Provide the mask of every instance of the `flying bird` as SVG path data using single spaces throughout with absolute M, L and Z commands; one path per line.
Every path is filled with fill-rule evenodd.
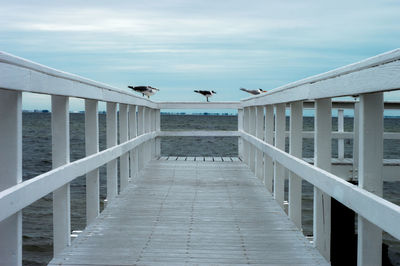
M 206 97 L 207 101 L 208 102 L 209 102 L 208 98 L 212 96 L 214 94 L 216 94 L 216 92 L 212 90 L 211 91 L 205 90 L 194 90 L 194 92 L 201 94 Z
M 138 86 L 132 87 L 134 86 L 129 86 L 127 87 L 135 91 L 140 93 L 144 96 L 146 95 L 148 98 L 156 93 L 159 89 L 149 86 Z
M 259 88 L 258 90 L 249 90 L 244 88 L 240 88 L 240 90 L 244 91 L 253 95 L 257 95 L 262 93 L 265 92 L 266 92 L 266 91 Z

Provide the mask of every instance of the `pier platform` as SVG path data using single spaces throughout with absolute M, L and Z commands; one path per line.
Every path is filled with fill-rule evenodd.
M 61 253 L 53 258 L 49 265 L 253 265 L 329 265 L 323 257 L 303 235 L 279 206 L 267 190 L 246 165 L 236 158 L 207 159 L 197 160 L 188 157 L 184 159 L 162 158 L 150 161 L 139 177 L 131 181 L 127 188 L 111 202 L 95 221 L 91 224 Z

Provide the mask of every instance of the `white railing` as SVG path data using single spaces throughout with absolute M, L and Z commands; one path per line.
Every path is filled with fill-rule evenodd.
M 331 196 L 358 214 L 358 265 L 381 265 L 382 229 L 398 239 L 400 239 L 400 207 L 382 198 L 383 138 L 383 113 L 384 109 L 383 91 L 400 90 L 400 50 L 396 50 L 363 61 L 275 89 L 263 95 L 249 98 L 241 101 L 244 108 L 240 130 L 244 144 L 241 154 L 244 160 L 259 178 L 263 180 L 279 204 L 283 207 L 284 201 L 284 169 L 289 169 L 289 216 L 297 226 L 301 229 L 301 178 L 314 185 L 314 216 L 313 226 L 314 244 L 327 260 L 330 261 Z M 330 173 L 331 169 L 332 109 L 332 97 L 359 95 L 359 107 L 355 107 L 355 154 L 354 163 L 358 171 L 358 186 L 353 185 Z M 314 166 L 301 160 L 302 145 L 303 103 L 306 99 L 315 101 Z M 285 105 L 290 103 L 290 114 L 289 153 L 284 152 L 285 139 Z
M 246 99 L 241 102 L 203 103 L 162 102 L 158 103 L 137 97 L 131 93 L 73 75 L 45 67 L 4 53 L 0 53 L 0 177 L 0 257 L 6 264 L 17 265 L 21 263 L 21 243 L 22 239 L 21 210 L 25 207 L 49 193 L 53 193 L 54 216 L 54 254 L 70 244 L 70 228 L 69 183 L 79 176 L 86 174 L 87 225 L 99 215 L 99 167 L 107 164 L 107 201 L 111 201 L 118 193 L 117 170 L 120 169 L 120 191 L 124 189 L 130 179 L 135 178 L 150 159 L 160 156 L 160 136 L 216 136 L 239 137 L 239 154 L 272 193 L 279 204 L 283 207 L 285 173 L 289 169 L 289 217 L 301 229 L 301 178 L 315 185 L 314 204 L 314 244 L 329 261 L 330 221 L 330 197 L 333 197 L 359 214 L 359 264 L 380 262 L 381 228 L 399 239 L 400 207 L 382 199 L 382 180 L 383 100 L 382 95 L 384 91 L 400 89 L 400 51 L 397 50 L 377 57 L 273 90 L 266 94 Z M 53 170 L 26 181 L 22 183 L 22 91 L 52 95 L 52 142 Z M 160 109 L 238 109 L 238 131 L 160 131 Z M 70 97 L 85 98 L 85 133 L 86 157 L 70 163 L 68 106 Z M 354 137 L 355 142 L 354 149 L 354 168 L 359 170 L 359 187 L 355 186 L 330 173 L 331 165 L 331 138 L 339 138 L 339 157 L 343 156 L 341 140 Z M 355 108 L 355 133 L 338 131 L 331 133 L 331 112 L 332 106 L 336 108 Z M 99 153 L 98 126 L 98 101 L 107 102 L 107 149 Z M 302 160 L 302 138 L 315 137 L 315 163 L 311 165 Z M 315 132 L 302 132 L 303 108 L 315 108 Z M 331 98 L 348 95 L 360 95 L 360 100 L 355 107 L 353 102 L 332 102 Z M 290 132 L 285 132 L 286 108 L 290 108 Z M 284 152 L 286 135 L 290 138 L 289 153 Z M 385 137 L 399 139 L 399 133 L 385 133 Z M 387 108 L 397 108 L 399 104 L 387 104 Z M 117 126 L 117 109 L 119 109 L 119 130 Z M 120 138 L 118 145 L 117 136 L 118 130 Z M 376 144 L 372 149 L 370 143 Z M 367 247 L 367 243 L 375 243 Z

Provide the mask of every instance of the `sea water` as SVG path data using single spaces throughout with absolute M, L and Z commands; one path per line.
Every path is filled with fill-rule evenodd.
M 45 265 L 52 259 L 52 195 L 49 194 L 23 210 L 23 265 Z M 23 113 L 23 179 L 26 180 L 51 170 L 51 113 Z M 237 150 L 238 142 L 236 137 L 163 137 L 161 143 L 162 156 L 237 156 Z M 237 116 L 198 115 L 161 115 L 161 130 L 237 130 Z M 85 215 L 85 179 L 83 175 L 74 180 L 71 184 L 71 230 L 81 230 L 86 226 Z M 84 114 L 75 114 L 70 114 L 70 138 L 71 162 L 81 158 L 85 157 L 84 132 Z M 313 190 L 311 185 L 303 180 L 303 231 L 305 235 L 312 235 L 312 207 Z M 389 257 L 394 265 L 400 265 L 400 248 L 399 241 L 384 233 L 384 242 L 389 245 Z M 400 182 L 384 182 L 384 198 L 400 205 Z M 400 140 L 384 140 L 384 158 L 400 158 Z M 103 151 L 106 147 L 106 129 L 105 114 L 99 114 L 99 148 Z M 101 210 L 106 194 L 106 169 L 103 165 L 100 169 L 100 196 Z M 385 118 L 385 131 L 400 132 L 400 118 Z M 313 139 L 303 139 L 303 157 L 313 157 Z M 313 117 L 305 117 L 303 129 L 312 132 L 314 123 Z M 352 140 L 345 140 L 345 157 L 352 157 Z M 352 131 L 353 119 L 349 117 L 345 117 L 345 131 Z M 337 140 L 332 140 L 332 156 L 337 158 Z M 333 117 L 333 130 L 337 130 L 337 119 Z M 286 149 L 288 149 L 288 141 L 286 141 Z

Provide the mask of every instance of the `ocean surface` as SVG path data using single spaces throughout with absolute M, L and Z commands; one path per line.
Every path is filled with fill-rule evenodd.
M 52 259 L 52 195 L 49 194 L 23 210 L 23 265 L 45 265 Z M 23 179 L 26 180 L 51 170 L 51 113 L 23 113 Z M 161 143 L 162 156 L 174 155 L 179 156 L 237 156 L 237 148 L 238 142 L 236 137 L 163 137 Z M 195 115 L 161 115 L 161 130 L 237 130 L 237 116 Z M 81 230 L 86 226 L 85 217 L 85 179 L 83 175 L 74 180 L 71 184 L 71 230 Z M 84 114 L 75 114 L 70 114 L 70 138 L 71 162 L 84 157 Z M 304 235 L 312 235 L 312 204 L 313 190 L 311 185 L 303 180 L 303 215 Z M 384 234 L 384 241 L 389 247 L 389 257 L 393 265 L 400 265 L 400 243 L 388 234 Z M 393 202 L 400 205 L 400 182 L 384 182 L 384 197 Z M 400 158 L 400 140 L 384 140 L 384 158 Z M 99 114 L 99 144 L 100 150 L 104 150 L 106 146 L 105 124 L 105 114 Z M 400 132 L 400 118 L 385 118 L 385 131 Z M 106 195 L 106 176 L 105 165 L 100 170 L 100 185 L 101 209 Z M 313 157 L 313 139 L 304 139 L 303 144 L 303 157 Z M 352 157 L 352 140 L 345 140 L 345 157 Z M 313 117 L 304 117 L 304 130 L 313 130 Z M 345 131 L 352 131 L 353 118 L 345 117 Z M 332 142 L 332 156 L 337 158 L 337 140 Z M 333 118 L 333 130 L 337 130 L 337 119 Z

